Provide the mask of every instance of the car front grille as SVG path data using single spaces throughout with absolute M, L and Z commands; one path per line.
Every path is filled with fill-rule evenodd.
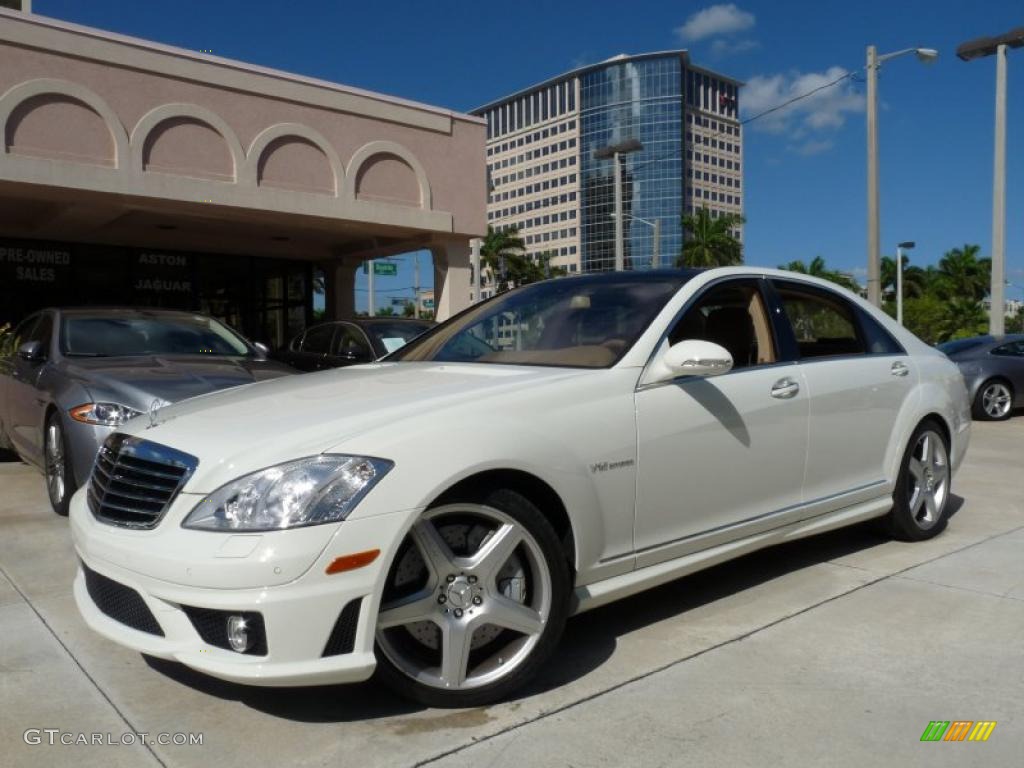
M 198 458 L 165 446 L 138 438 L 115 433 L 108 438 L 98 453 L 90 480 L 87 499 L 90 509 L 97 520 L 113 525 L 139 529 L 153 528 L 198 465 Z
M 322 655 L 324 657 L 347 654 L 353 652 L 362 598 L 358 598 L 349 602 L 341 612 L 331 632 Z
M 107 616 L 133 629 L 153 635 L 164 636 L 164 632 L 141 596 L 134 590 L 94 571 L 82 564 L 87 591 L 97 608 Z

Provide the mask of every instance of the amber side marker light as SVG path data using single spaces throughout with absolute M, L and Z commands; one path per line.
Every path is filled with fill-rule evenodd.
M 371 563 L 377 558 L 380 553 L 380 549 L 374 549 L 366 551 L 337 557 L 326 567 L 326 574 L 330 575 L 353 570 L 363 567 Z

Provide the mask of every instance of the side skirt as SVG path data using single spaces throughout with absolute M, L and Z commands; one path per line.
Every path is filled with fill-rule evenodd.
M 767 531 L 718 545 L 671 560 L 646 567 L 596 583 L 578 587 L 574 592 L 572 613 L 577 614 L 607 604 L 625 596 L 661 585 L 695 572 L 773 545 L 814 535 L 885 515 L 892 507 L 891 494 Z

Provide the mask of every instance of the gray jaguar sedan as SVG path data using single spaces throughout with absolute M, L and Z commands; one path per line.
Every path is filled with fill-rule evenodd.
M 1010 418 L 1014 408 L 1024 406 L 1024 334 L 1009 334 L 999 337 L 981 336 L 950 341 L 938 346 L 961 370 L 972 402 L 972 412 L 975 419 L 984 420 L 1004 420 Z
M 292 367 L 266 359 L 265 349 L 253 344 L 217 320 L 200 314 L 156 309 L 43 309 L 17 325 L 0 350 L 0 448 L 11 448 L 24 460 L 45 472 L 50 503 L 58 514 L 66 515 L 71 495 L 88 478 L 95 456 L 107 435 L 129 419 L 177 401 L 218 390 L 297 373 Z

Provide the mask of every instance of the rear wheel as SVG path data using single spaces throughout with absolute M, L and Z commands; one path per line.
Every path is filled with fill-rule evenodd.
M 57 413 L 51 413 L 47 420 L 44 436 L 44 467 L 48 494 L 52 509 L 58 514 L 64 516 L 68 515 L 70 500 L 76 488 L 71 459 L 60 418 Z
M 500 699 L 527 682 L 548 658 L 560 639 L 568 613 L 570 586 L 569 569 L 553 526 L 528 499 L 513 490 L 494 490 L 478 498 L 438 506 L 423 513 L 399 549 L 388 575 L 377 622 L 376 638 L 379 676 L 397 692 L 430 706 L 459 707 L 479 706 Z
M 1000 379 L 992 379 L 984 383 L 978 390 L 972 408 L 974 418 L 980 420 L 1007 420 L 1011 414 L 1014 393 L 1012 387 L 1007 381 Z
M 919 541 L 934 537 L 946 527 L 951 481 L 951 472 L 948 442 L 938 425 L 931 421 L 924 421 L 913 433 L 903 460 L 894 495 L 894 505 L 886 520 L 890 533 L 896 537 L 908 541 Z

